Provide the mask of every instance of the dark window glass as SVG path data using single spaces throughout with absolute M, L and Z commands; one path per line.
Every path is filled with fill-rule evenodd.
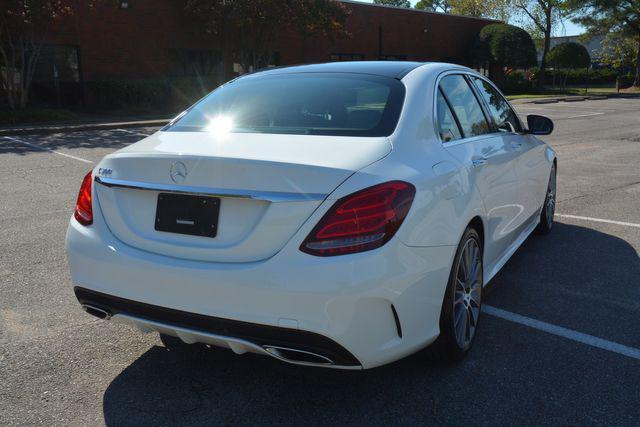
M 300 73 L 271 76 L 254 75 L 239 79 L 219 88 L 193 107 L 174 124 L 165 130 L 176 131 L 205 131 L 212 128 L 212 122 L 224 121 L 226 129 L 233 132 L 356 136 L 389 136 L 397 124 L 404 96 L 404 85 L 396 79 L 373 76 L 321 73 Z
M 440 90 L 438 90 L 437 97 L 438 131 L 442 141 L 446 142 L 462 138 L 462 136 L 454 117 L 445 99 Z
M 464 137 L 471 137 L 488 133 L 490 132 L 490 128 L 479 103 L 467 81 L 462 75 L 450 75 L 443 78 L 440 83 L 440 88 L 446 96 L 449 101 L 460 124 Z
M 362 54 L 337 53 L 334 53 L 330 55 L 331 61 L 339 62 L 344 61 L 361 61 L 365 59 L 364 55 Z
M 388 54 L 384 55 L 380 55 L 378 59 L 380 60 L 389 61 L 407 61 L 407 55 L 391 55 Z
M 169 72 L 170 76 L 178 77 L 189 76 L 201 76 L 218 75 L 222 70 L 222 58 L 220 53 L 215 51 L 209 50 L 169 49 Z
M 489 108 L 489 111 L 500 131 L 510 132 L 514 130 L 518 132 L 521 131 L 520 123 L 516 115 L 502 95 L 493 87 L 487 82 L 481 79 L 473 78 L 474 83 L 480 94 L 486 102 Z

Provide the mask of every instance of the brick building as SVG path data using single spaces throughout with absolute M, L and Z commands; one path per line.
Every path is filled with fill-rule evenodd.
M 234 65 L 231 53 L 205 35 L 184 10 L 184 0 L 113 0 L 100 3 L 95 10 L 80 6 L 76 13 L 58 24 L 48 35 L 35 80 L 36 98 L 65 105 L 82 104 L 92 105 L 98 102 L 92 88 L 99 82 L 202 78 L 217 84 L 234 76 Z M 321 38 L 304 39 L 295 34 L 281 34 L 275 45 L 274 64 L 279 65 L 346 60 L 372 60 L 383 59 L 427 61 L 432 60 L 467 64 L 465 54 L 482 27 L 494 21 L 483 19 L 450 15 L 350 1 L 343 1 L 351 12 L 346 26 L 352 37 L 331 42 Z

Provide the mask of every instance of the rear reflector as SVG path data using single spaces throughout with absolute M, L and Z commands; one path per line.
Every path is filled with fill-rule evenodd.
M 81 224 L 86 226 L 92 224 L 93 217 L 92 212 L 92 172 L 89 172 L 84 178 L 81 185 L 74 214 L 75 219 Z
M 365 251 L 377 248 L 383 245 L 392 238 L 402 223 L 410 208 L 415 195 L 415 187 L 411 184 L 401 181 L 392 181 L 364 189 L 338 200 L 324 216 L 302 244 L 300 248 L 303 252 L 318 256 L 333 256 Z

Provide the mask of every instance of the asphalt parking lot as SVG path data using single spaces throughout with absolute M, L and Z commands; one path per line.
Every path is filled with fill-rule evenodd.
M 520 114 L 548 114 L 556 123 L 555 133 L 546 139 L 559 154 L 557 225 L 548 237 L 532 236 L 494 279 L 485 298 L 485 311 L 474 350 L 464 362 L 454 365 L 429 363 L 419 354 L 387 366 L 359 373 L 295 367 L 254 355 L 237 356 L 227 350 L 166 351 L 156 335 L 143 335 L 128 327 L 95 320 L 83 312 L 73 296 L 63 248 L 65 231 L 83 175 L 103 156 L 156 130 L 148 128 L 0 138 L 0 424 L 110 424 L 314 424 L 337 423 L 374 424 L 487 424 L 640 425 L 640 123 L 640 99 L 614 99 L 543 105 L 518 103 Z

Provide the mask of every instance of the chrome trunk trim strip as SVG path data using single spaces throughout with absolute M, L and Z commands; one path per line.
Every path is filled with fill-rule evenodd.
M 149 183 L 104 177 L 96 176 L 95 182 L 107 187 L 157 191 L 176 193 L 201 195 L 214 196 L 224 198 L 238 198 L 274 202 L 322 201 L 328 196 L 327 194 L 315 193 L 275 192 L 267 191 L 256 191 L 232 189 L 226 189 L 206 187 L 163 184 Z

